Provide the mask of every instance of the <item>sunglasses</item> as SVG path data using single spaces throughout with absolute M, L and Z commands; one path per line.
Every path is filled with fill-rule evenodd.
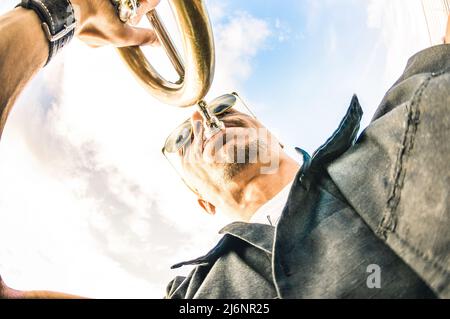
M 169 136 L 166 140 L 163 150 L 163 153 L 177 153 L 181 150 L 191 141 L 193 134 L 193 128 L 190 119 L 187 119 L 184 123 L 177 127 Z M 215 99 L 207 106 L 210 112 L 216 116 L 219 117 L 234 107 L 238 101 L 238 97 L 237 93 L 223 95 Z M 245 103 L 242 103 L 248 112 L 254 117 L 253 113 L 249 110 Z
M 184 177 L 183 168 L 181 167 L 177 167 L 176 163 L 181 164 L 176 160 L 171 160 L 170 157 L 179 159 L 178 153 L 190 144 L 193 134 L 193 128 L 191 123 L 191 119 L 187 119 L 184 123 L 177 127 L 168 137 L 162 150 L 163 155 L 183 182 L 193 193 L 197 194 L 199 193 L 197 189 L 190 185 Z M 244 101 L 237 93 L 233 92 L 234 93 L 220 96 L 208 104 L 208 110 L 213 114 L 219 118 L 234 107 L 239 111 L 251 116 L 253 119 L 257 120 L 257 118 Z M 280 143 L 281 148 L 285 147 Z

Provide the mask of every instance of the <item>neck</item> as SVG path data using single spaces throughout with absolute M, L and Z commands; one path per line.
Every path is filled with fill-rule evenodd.
M 228 200 L 229 211 L 238 212 L 237 217 L 243 221 L 248 222 L 257 211 L 260 208 L 266 203 L 272 199 L 288 185 L 292 182 L 300 168 L 300 165 L 290 157 L 286 156 L 280 160 L 280 166 L 274 174 L 258 174 L 253 177 L 243 185 L 235 185 L 238 191 L 234 193 L 232 204 L 231 206 Z

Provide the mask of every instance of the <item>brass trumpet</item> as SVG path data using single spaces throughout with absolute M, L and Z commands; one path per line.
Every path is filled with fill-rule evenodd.
M 221 130 L 223 124 L 208 110 L 206 102 L 203 100 L 210 88 L 213 80 L 215 67 L 215 51 L 213 33 L 208 13 L 203 0 L 168 0 L 180 30 L 185 55 L 184 62 L 176 48 L 162 21 L 155 10 L 148 13 L 147 17 L 152 25 L 162 46 L 179 76 L 178 82 L 171 82 L 163 78 L 158 72 L 148 61 L 139 47 L 128 47 L 118 49 L 120 55 L 139 81 L 147 90 L 152 95 L 163 103 L 180 107 L 188 107 L 197 105 L 203 116 L 211 134 Z

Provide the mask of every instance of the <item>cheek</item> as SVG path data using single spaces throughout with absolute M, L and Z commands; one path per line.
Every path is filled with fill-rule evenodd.
M 183 166 L 183 172 L 187 182 L 193 186 L 197 189 L 202 189 L 205 182 L 209 181 L 209 176 L 207 172 L 209 172 L 205 169 L 205 165 L 200 165 L 202 164 L 198 161 L 192 162 L 184 159 L 183 163 L 182 168 Z

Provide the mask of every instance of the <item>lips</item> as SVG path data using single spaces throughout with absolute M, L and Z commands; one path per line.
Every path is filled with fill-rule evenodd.
M 228 156 L 237 156 L 230 154 L 235 154 L 235 152 L 251 142 L 254 139 L 244 131 L 242 131 L 243 127 L 228 127 L 216 135 L 206 142 L 201 154 L 205 161 L 210 162 L 214 162 L 217 160 L 222 160 Z
M 238 128 L 246 128 L 248 127 L 244 125 L 243 126 L 241 121 L 233 121 L 229 120 L 231 121 L 224 121 L 225 127 L 226 128 L 222 130 L 208 139 L 205 139 L 202 144 L 202 153 L 209 142 L 215 142 L 220 138 L 224 139 L 224 136 L 231 130 L 229 129 Z M 227 144 L 227 140 L 226 139 L 223 145 Z

